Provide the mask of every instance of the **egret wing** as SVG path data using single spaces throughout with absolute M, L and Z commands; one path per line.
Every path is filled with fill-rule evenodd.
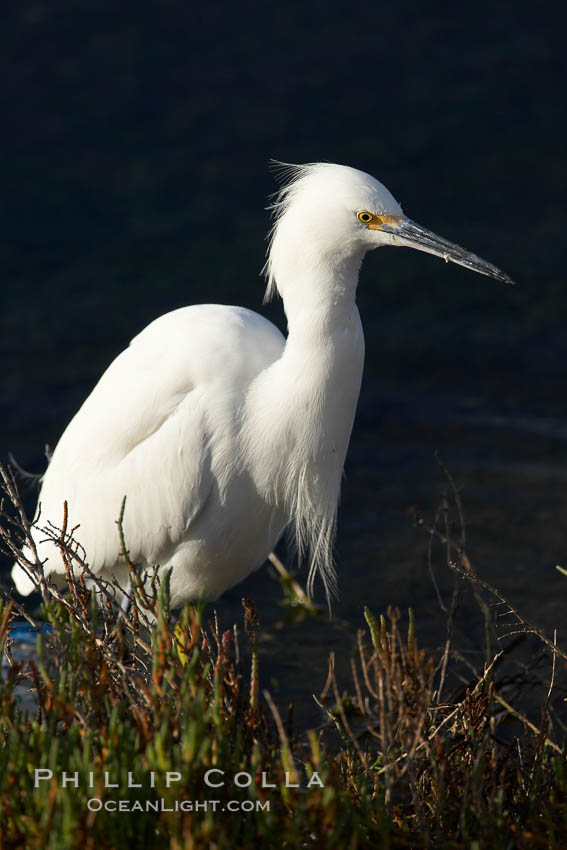
M 216 456 L 226 457 L 234 440 L 239 406 L 250 380 L 281 354 L 284 339 L 276 328 L 260 316 L 242 308 L 202 305 L 180 309 L 155 320 L 116 358 L 64 432 L 45 475 L 40 497 L 41 513 L 40 526 L 62 524 L 64 501 L 68 503 L 68 528 L 76 527 L 74 537 L 85 549 L 87 560 L 95 572 L 111 569 L 121 556 L 117 523 L 124 497 L 126 501 L 123 528 L 131 559 L 150 565 L 167 561 L 179 543 L 190 534 L 192 524 L 207 502 L 217 479 Z M 36 530 L 41 559 L 47 557 L 46 573 L 64 571 L 57 547 Z

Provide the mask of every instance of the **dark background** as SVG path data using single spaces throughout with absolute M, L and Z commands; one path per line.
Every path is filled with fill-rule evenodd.
M 341 593 L 334 627 L 294 626 L 285 642 L 291 655 L 315 644 L 312 661 L 324 680 L 325 654 L 319 647 L 359 624 L 363 602 L 381 612 L 389 602 L 413 606 L 425 637 L 435 641 L 440 617 L 425 564 L 427 537 L 413 527 L 407 512 L 413 504 L 431 518 L 444 480 L 433 456 L 438 449 L 462 489 L 471 557 L 477 570 L 547 629 L 564 623 L 567 582 L 553 567 L 567 560 L 567 334 L 567 294 L 563 275 L 566 177 L 565 55 L 559 5 L 525 3 L 501 4 L 288 2 L 284 4 L 111 3 L 107 0 L 23 0 L 4 9 L 0 39 L 1 145 L 0 312 L 0 460 L 11 450 L 23 466 L 42 472 L 44 443 L 52 445 L 111 359 L 155 316 L 184 304 L 217 301 L 261 309 L 268 195 L 276 188 L 268 159 L 296 162 L 331 160 L 367 170 L 387 185 L 412 218 L 494 262 L 518 282 L 514 289 L 410 250 L 373 252 L 364 265 L 358 300 L 368 342 L 365 378 L 348 461 L 337 547 Z M 268 627 L 275 623 L 280 592 L 265 569 L 224 598 L 218 609 L 230 620 L 243 592 L 259 600 L 260 615 Z M 301 676 L 283 656 L 276 675 L 287 684 Z M 283 327 L 280 305 L 265 311 Z

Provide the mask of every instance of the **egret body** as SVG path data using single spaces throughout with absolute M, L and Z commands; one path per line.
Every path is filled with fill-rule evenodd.
M 73 537 L 83 546 L 92 572 L 128 586 L 128 570 L 122 559 L 116 523 L 126 496 L 123 530 L 131 559 L 144 567 L 171 568 L 171 605 L 177 606 L 200 595 L 212 600 L 260 566 L 286 530 L 293 534 L 299 553 L 309 561 L 309 591 L 318 572 L 329 596 L 336 586 L 332 552 L 342 471 L 359 394 L 364 356 L 364 337 L 355 298 L 360 266 L 367 251 L 385 245 L 404 245 L 432 253 L 499 280 L 511 282 L 499 269 L 420 227 L 406 217 L 389 191 L 373 177 L 352 168 L 327 163 L 292 167 L 289 181 L 278 194 L 267 265 L 267 297 L 280 292 L 289 326 L 286 339 L 266 318 L 238 306 L 202 305 L 180 308 L 155 320 L 115 359 L 62 435 L 46 471 L 40 492 L 41 522 L 62 526 L 64 501 L 68 503 L 68 528 L 77 527 Z M 46 575 L 66 572 L 58 547 L 36 528 L 33 537 Z M 26 570 L 16 563 L 11 574 L 19 592 L 28 593 L 35 587 Z

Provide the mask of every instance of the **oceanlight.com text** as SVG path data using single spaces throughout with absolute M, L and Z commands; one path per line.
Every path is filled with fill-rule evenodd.
M 87 800 L 87 808 L 91 811 L 99 811 L 103 809 L 109 812 L 203 812 L 211 811 L 216 812 L 237 812 L 270 811 L 270 801 L 230 800 L 222 802 L 218 800 L 176 800 L 166 802 L 164 798 L 153 800 L 146 800 L 112 799 L 104 800 L 95 797 Z

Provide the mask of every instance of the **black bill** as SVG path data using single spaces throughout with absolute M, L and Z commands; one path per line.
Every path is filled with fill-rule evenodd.
M 452 262 L 479 273 L 496 279 L 509 284 L 514 284 L 513 280 L 498 268 L 472 253 L 453 243 L 440 237 L 408 218 L 403 217 L 389 223 L 383 222 L 379 229 L 396 237 L 400 244 L 441 257 L 447 262 Z

